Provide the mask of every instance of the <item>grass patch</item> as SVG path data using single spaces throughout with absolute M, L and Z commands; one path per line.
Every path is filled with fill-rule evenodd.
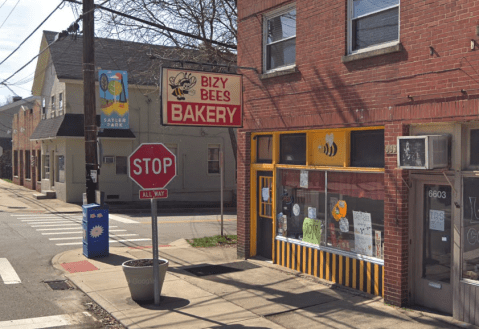
M 220 246 L 235 245 L 237 242 L 237 235 L 228 235 L 224 236 L 216 235 L 216 236 L 200 238 L 195 238 L 191 240 L 186 240 L 194 247 L 211 247 Z
M 3 180 L 9 183 L 12 183 L 12 180 L 5 178 Z

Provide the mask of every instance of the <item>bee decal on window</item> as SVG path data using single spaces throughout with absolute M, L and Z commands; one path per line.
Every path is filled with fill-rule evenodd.
M 192 89 L 195 85 L 197 81 L 196 77 L 189 73 L 183 72 L 173 77 L 169 77 L 169 85 L 173 90 L 172 95 L 176 97 L 179 100 L 185 100 L 185 94 L 194 95 L 196 90 Z

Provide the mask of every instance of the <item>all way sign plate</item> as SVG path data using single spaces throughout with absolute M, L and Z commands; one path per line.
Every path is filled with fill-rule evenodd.
M 158 199 L 167 198 L 168 196 L 168 190 L 166 189 L 155 189 L 151 190 L 140 190 L 139 193 L 139 198 L 142 199 Z

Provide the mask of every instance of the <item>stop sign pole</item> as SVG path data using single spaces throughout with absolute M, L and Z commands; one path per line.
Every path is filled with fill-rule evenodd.
M 167 196 L 167 191 L 163 190 L 176 175 L 176 156 L 167 148 L 161 143 L 143 143 L 128 157 L 128 170 L 130 178 L 144 190 L 140 192 L 140 199 L 150 198 L 151 204 L 153 256 L 154 295 L 154 302 L 156 306 L 160 304 L 159 276 L 158 247 L 157 210 L 157 198 L 159 194 Z M 161 191 L 166 191 L 166 193 L 161 193 Z M 151 193 L 147 192 L 151 189 Z

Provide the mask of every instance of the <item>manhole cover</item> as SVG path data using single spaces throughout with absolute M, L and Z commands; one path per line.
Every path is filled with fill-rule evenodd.
M 203 276 L 223 274 L 237 272 L 246 270 L 250 269 L 259 268 L 259 266 L 250 263 L 246 261 L 241 262 L 236 262 L 218 265 L 214 265 L 206 264 L 206 265 L 189 268 L 183 269 L 199 277 Z
M 70 290 L 75 288 L 67 281 L 65 280 L 58 280 L 56 281 L 43 281 L 48 285 L 49 285 L 52 290 Z

